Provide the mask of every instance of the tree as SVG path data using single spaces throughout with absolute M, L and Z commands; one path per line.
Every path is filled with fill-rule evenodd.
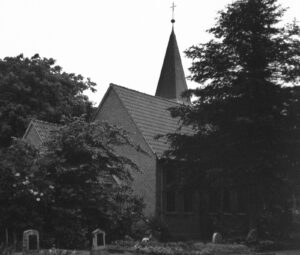
M 0 228 L 5 231 L 7 235 L 5 239 L 8 243 L 12 244 L 12 238 L 14 244 L 16 243 L 17 233 L 19 233 L 26 228 L 30 228 L 41 225 L 42 220 L 36 207 L 38 203 L 37 198 L 37 192 L 33 180 L 32 166 L 38 154 L 37 150 L 28 144 L 22 141 L 14 140 L 13 144 L 2 154 L 3 158 L 0 162 L 0 168 L 1 172 L 0 179 Z
M 87 118 L 91 115 L 92 109 L 92 104 L 82 92 L 89 90 L 94 91 L 95 84 L 89 79 L 85 79 L 80 75 L 70 74 L 63 72 L 61 66 L 55 65 L 55 61 L 51 58 L 42 58 L 37 54 L 30 58 L 26 58 L 21 55 L 14 57 L 7 57 L 0 61 L 0 148 L 5 148 L 9 146 L 12 137 L 19 137 L 23 135 L 29 123 L 30 119 L 34 118 L 56 123 L 61 123 L 71 117 L 86 114 Z
M 85 248 L 89 247 L 90 234 L 95 228 L 99 227 L 106 230 L 110 239 L 119 238 L 130 232 L 130 226 L 135 219 L 139 219 L 142 215 L 143 204 L 141 199 L 131 193 L 131 172 L 139 170 L 133 162 L 117 153 L 116 146 L 131 146 L 141 151 L 138 146 L 134 145 L 128 137 L 126 132 L 107 123 L 88 123 L 80 117 L 52 132 L 51 138 L 46 144 L 44 149 L 37 155 L 34 149 L 22 141 L 17 141 L 8 151 L 7 159 L 1 167 L 8 174 L 0 176 L 0 183 L 5 183 L 11 192 L 0 197 L 0 202 L 3 206 L 9 200 L 14 207 L 10 210 L 6 207 L 2 207 L 2 213 L 12 220 L 5 219 L 1 223 L 8 228 L 22 229 L 29 227 L 39 228 L 44 236 L 43 240 L 55 241 L 57 246 L 67 248 Z M 31 217 L 19 219 L 14 217 L 15 212 L 30 212 L 35 215 L 33 223 Z M 22 154 L 25 161 L 14 163 L 14 158 Z M 18 204 L 19 199 L 23 199 L 24 203 Z M 1 185 L 0 192 L 5 192 Z
M 58 236 L 64 236 L 67 231 L 72 230 L 73 223 L 76 222 L 81 226 L 81 234 L 84 228 L 88 234 L 97 227 L 105 229 L 111 237 L 115 238 L 121 236 L 129 230 L 130 221 L 142 215 L 142 204 L 140 199 L 133 195 L 130 187 L 131 179 L 131 172 L 139 170 L 133 162 L 125 157 L 119 155 L 116 150 L 116 146 L 131 146 L 139 150 L 141 149 L 132 143 L 126 132 L 107 123 L 87 123 L 80 118 L 65 126 L 61 127 L 55 134 L 52 139 L 47 145 L 47 152 L 43 156 L 39 162 L 39 174 L 43 175 L 42 179 L 46 179 L 52 182 L 53 192 L 51 201 L 54 201 L 50 214 L 48 214 L 48 224 L 47 231 L 51 233 L 51 226 L 55 227 L 53 231 L 58 239 L 64 240 Z M 68 245 L 75 245 L 78 240 L 72 240 Z M 129 225 L 123 225 L 126 221 Z M 76 237 L 75 233 L 71 236 Z M 68 219 L 70 226 L 66 221 Z
M 275 0 L 240 0 L 228 5 L 224 10 L 219 12 L 216 25 L 207 31 L 215 37 L 207 43 L 193 46 L 186 51 L 186 55 L 193 60 L 190 79 L 201 84 L 199 88 L 187 91 L 186 96 L 195 96 L 196 100 L 191 104 L 171 109 L 172 116 L 179 117 L 184 125 L 192 125 L 196 135 L 190 136 L 169 133 L 168 137 L 172 144 L 172 148 L 166 155 L 180 160 L 183 169 L 194 169 L 193 173 L 185 176 L 192 178 L 186 181 L 195 185 L 202 183 L 204 188 L 209 188 L 214 185 L 220 189 L 225 186 L 238 186 L 242 189 L 247 188 L 250 207 L 249 211 L 252 224 L 257 223 L 258 219 L 263 213 L 263 208 L 274 212 L 276 207 L 286 212 L 288 200 L 296 189 L 295 185 L 299 182 L 299 160 L 298 153 L 300 148 L 299 115 L 299 97 L 298 88 L 291 85 L 299 84 L 300 78 L 300 30 L 296 22 L 285 27 L 281 27 L 280 21 L 285 11 Z

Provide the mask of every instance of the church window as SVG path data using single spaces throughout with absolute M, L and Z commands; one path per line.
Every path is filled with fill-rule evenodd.
M 175 212 L 176 210 L 176 196 L 175 191 L 171 190 L 168 190 L 166 193 L 166 211 L 169 212 Z
M 221 203 L 221 195 L 220 190 L 216 189 L 212 189 L 210 192 L 209 197 L 209 211 L 212 213 L 216 213 L 220 211 Z
M 176 180 L 176 175 L 177 177 L 176 171 L 173 169 L 167 169 L 166 172 L 166 184 L 167 186 L 170 185 L 174 184 Z
M 246 211 L 246 201 L 247 201 L 246 199 L 245 192 L 241 191 L 238 191 L 237 194 L 237 209 L 239 213 L 245 213 Z
M 232 210 L 231 205 L 231 193 L 228 189 L 224 189 L 223 192 L 223 212 L 228 213 L 232 211 L 231 208 Z
M 183 200 L 184 204 L 183 205 L 184 212 L 192 212 L 193 210 L 193 192 L 191 191 L 185 191 L 184 193 Z

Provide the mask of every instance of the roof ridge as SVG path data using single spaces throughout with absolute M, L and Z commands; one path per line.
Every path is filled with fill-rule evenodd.
M 61 125 L 60 124 L 52 122 L 45 121 L 43 120 L 36 119 L 32 119 L 30 120 L 34 123 L 35 122 L 37 122 L 49 125 L 57 126 Z
M 182 103 L 177 102 L 170 99 L 167 99 L 159 96 L 155 96 L 148 94 L 144 92 L 142 92 L 132 89 L 119 85 L 112 83 L 110 83 L 110 86 L 114 87 L 114 86 L 122 88 L 126 90 L 132 91 L 137 93 L 141 94 L 154 98 L 161 99 L 159 100 L 170 102 L 175 104 L 182 105 Z

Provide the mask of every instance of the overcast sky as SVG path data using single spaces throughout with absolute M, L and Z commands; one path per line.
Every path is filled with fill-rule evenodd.
M 63 67 L 66 72 L 73 72 L 90 78 L 97 83 L 97 92 L 89 96 L 97 105 L 111 82 L 120 85 L 154 95 L 171 29 L 170 21 L 172 14 L 171 10 L 172 0 L 0 0 L 0 30 L 1 34 L 0 49 L 0 58 L 22 54 L 29 58 L 37 52 L 43 57 L 51 57 L 57 60 L 57 64 Z M 183 51 L 194 44 L 206 42 L 210 37 L 205 31 L 214 25 L 217 12 L 233 0 L 177 0 L 175 4 L 175 31 L 186 75 L 191 62 L 185 58 Z M 300 19 L 300 0 L 278 0 L 285 7 L 289 7 L 285 16 L 285 22 L 290 22 L 295 18 Z M 196 86 L 188 81 L 189 88 Z

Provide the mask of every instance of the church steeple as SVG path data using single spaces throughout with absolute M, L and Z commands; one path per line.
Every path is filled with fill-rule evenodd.
M 182 92 L 187 91 L 187 86 L 184 72 L 178 47 L 176 38 L 173 26 L 172 29 L 167 48 L 159 80 L 157 87 L 155 96 L 157 96 L 169 99 L 180 102 L 184 102 L 189 103 L 189 100 L 181 97 Z M 174 24 L 175 20 L 174 21 L 174 17 L 171 22 Z

